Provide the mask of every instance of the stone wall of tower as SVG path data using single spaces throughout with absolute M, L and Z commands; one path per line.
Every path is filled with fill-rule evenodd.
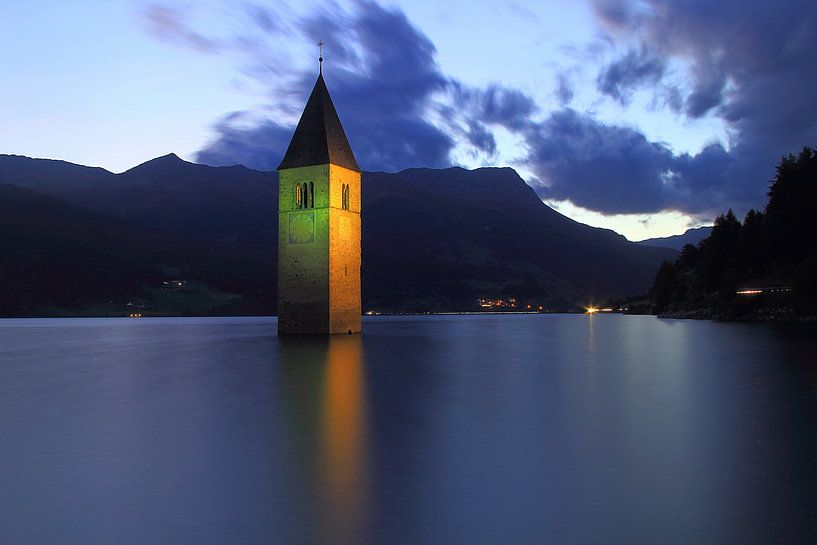
M 280 334 L 296 334 L 359 333 L 361 329 L 361 289 L 360 278 L 361 256 L 361 176 L 358 172 L 334 165 L 321 165 L 280 170 L 279 185 L 278 327 Z M 314 206 L 299 207 L 296 198 L 296 185 L 314 183 Z M 345 185 L 349 185 L 349 208 L 344 210 L 342 193 Z
M 320 165 L 280 170 L 279 186 L 278 297 L 278 331 L 282 334 L 326 334 L 329 330 L 329 290 L 330 190 L 328 165 Z M 314 183 L 314 207 L 299 208 L 296 203 L 295 190 L 296 184 Z M 311 238 L 305 227 L 311 220 L 312 226 Z
M 329 195 L 330 205 L 329 228 L 329 333 L 357 333 L 361 332 L 361 190 L 361 173 L 334 165 L 329 165 Z M 343 185 L 349 185 L 349 209 L 343 209 Z

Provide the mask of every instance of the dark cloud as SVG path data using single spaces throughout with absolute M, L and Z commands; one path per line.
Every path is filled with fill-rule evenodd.
M 539 179 L 547 181 L 537 188 L 539 195 L 546 199 L 569 200 L 580 206 L 607 213 L 630 213 L 659 210 L 665 207 L 670 200 L 661 181 L 671 170 L 673 159 L 672 151 L 662 145 L 649 142 L 643 135 L 632 129 L 602 124 L 569 108 L 554 112 L 545 122 L 530 129 L 527 139 L 530 150 L 529 161 Z
M 417 166 L 437 167 L 450 166 L 449 154 L 455 143 L 449 135 L 425 119 L 434 94 L 445 91 L 449 83 L 439 70 L 435 60 L 435 48 L 428 38 L 417 30 L 401 12 L 367 2 L 359 2 L 359 9 L 352 12 L 322 12 L 300 21 L 299 31 L 306 37 L 323 37 L 327 43 L 327 67 L 325 76 L 346 131 L 361 167 L 370 170 L 397 170 Z M 274 168 L 282 156 L 293 130 L 293 125 L 269 119 L 252 128 L 238 127 L 228 119 L 216 126 L 217 138 L 198 153 L 198 160 L 211 164 L 232 164 L 239 162 L 254 168 Z M 283 100 L 302 105 L 317 75 L 315 70 L 294 75 L 295 80 L 288 90 L 277 93 Z M 256 15 L 265 31 L 276 32 L 278 26 L 266 22 L 265 13 Z M 482 145 L 490 144 L 490 135 L 473 133 Z
M 810 1 L 794 0 L 778 3 L 737 0 L 633 0 L 625 1 L 595 0 L 596 15 L 609 31 L 608 39 L 614 48 L 623 45 L 632 47 L 599 73 L 598 90 L 625 104 L 634 88 L 653 89 L 655 101 L 694 120 L 709 115 L 723 119 L 731 136 L 728 149 L 719 144 L 708 145 L 698 155 L 673 155 L 665 145 L 647 142 L 637 131 L 602 125 L 590 117 L 567 111 L 557 112 L 527 135 L 531 166 L 543 182 L 539 192 L 549 198 L 569 199 L 576 204 L 606 213 L 643 212 L 674 209 L 693 214 L 714 213 L 731 207 L 741 212 L 763 205 L 768 182 L 780 157 L 817 141 L 817 70 L 817 16 Z M 676 59 L 690 68 L 691 84 L 685 93 L 664 81 L 668 64 Z
M 567 106 L 572 100 L 575 94 L 571 83 L 565 74 L 558 74 L 558 83 L 555 95 L 561 107 Z
M 494 156 L 497 152 L 497 144 L 492 132 L 483 124 L 472 118 L 469 123 L 469 128 L 465 135 L 469 143 L 475 149 L 485 153 L 490 156 Z
M 226 116 L 216 125 L 215 129 L 218 135 L 218 139 L 198 152 L 197 161 L 204 164 L 215 166 L 229 166 L 239 164 L 262 171 L 268 171 L 275 170 L 282 159 L 283 153 L 276 150 L 286 150 L 293 133 L 292 127 L 286 127 L 271 121 L 257 123 L 247 126 L 241 122 L 242 114 L 238 112 Z
M 508 129 L 517 131 L 526 128 L 530 123 L 531 117 L 538 109 L 532 98 L 518 90 L 496 85 L 492 85 L 483 90 L 471 90 L 470 94 L 475 102 L 471 106 L 471 115 L 486 123 L 499 125 Z
M 531 97 L 515 89 L 494 85 L 481 89 L 466 86 L 441 74 L 435 59 L 436 51 L 430 40 L 408 21 L 404 13 L 369 2 L 360 2 L 357 10 L 321 12 L 300 21 L 300 33 L 308 37 L 324 37 L 328 48 L 326 78 L 347 134 L 363 169 L 395 171 L 416 166 L 442 167 L 451 166 L 450 154 L 456 144 L 452 135 L 462 137 L 475 151 L 494 157 L 498 148 L 490 126 L 502 126 L 514 132 L 526 129 L 537 108 Z M 215 165 L 241 163 L 254 168 L 274 168 L 286 148 L 287 140 L 280 135 L 292 134 L 293 126 L 269 118 L 247 129 L 243 116 L 229 116 L 216 126 L 217 138 L 199 152 L 197 160 Z M 317 74 L 310 72 L 297 74 L 287 90 L 277 89 L 276 96 L 290 103 L 302 105 Z M 265 30 L 280 28 L 267 22 L 268 13 L 252 10 L 253 16 Z M 278 67 L 260 64 L 260 76 L 279 72 Z M 434 124 L 426 119 L 435 112 L 441 120 Z M 453 101 L 454 107 L 443 105 L 444 99 Z
M 684 154 L 674 159 L 672 167 L 673 171 L 671 185 L 673 190 L 668 206 L 695 214 L 710 212 L 714 215 L 730 207 L 744 211 L 751 207 L 762 205 L 765 183 L 755 184 L 747 183 L 752 179 L 749 170 L 755 166 L 747 164 L 741 169 L 734 156 L 719 144 L 710 144 L 694 156 Z M 766 165 L 765 170 L 770 173 L 773 169 L 773 165 Z M 762 176 L 763 169 L 753 174 Z M 745 157 L 740 160 L 745 163 Z
M 599 91 L 615 99 L 625 106 L 629 101 L 631 92 L 640 86 L 654 84 L 660 81 L 664 75 L 666 68 L 665 61 L 649 53 L 646 49 L 631 50 L 622 57 L 605 67 L 598 75 L 597 84 Z
M 450 121 L 449 130 L 458 134 L 457 126 L 452 122 L 461 119 L 468 129 L 461 133 L 475 152 L 482 152 L 490 159 L 496 157 L 497 145 L 491 127 L 502 127 L 517 133 L 526 130 L 531 124 L 531 117 L 539 110 L 532 98 L 518 90 L 498 85 L 491 85 L 486 88 L 469 87 L 453 80 L 449 80 L 448 91 L 454 106 L 446 108 L 440 112 L 446 120 Z
M 327 40 L 326 79 L 362 168 L 370 170 L 396 170 L 418 166 L 440 167 L 451 165 L 451 152 L 458 143 L 490 158 L 497 156 L 496 127 L 502 127 L 522 139 L 529 153 L 523 164 L 538 178 L 532 181 L 541 197 L 562 200 L 607 214 L 656 212 L 673 209 L 698 216 L 713 215 L 731 206 L 739 212 L 762 205 L 767 184 L 781 155 L 817 141 L 817 70 L 817 34 L 810 1 L 792 0 L 774 6 L 734 0 L 595 0 L 596 14 L 609 32 L 601 41 L 624 53 L 600 71 L 596 83 L 600 92 L 625 105 L 635 89 L 653 90 L 655 107 L 666 107 L 691 120 L 710 115 L 724 119 L 731 138 L 728 144 L 711 143 L 696 155 L 675 154 L 667 144 L 651 142 L 638 129 L 601 123 L 593 115 L 568 108 L 574 89 L 564 73 L 554 94 L 561 106 L 556 112 L 542 113 L 531 97 L 519 90 L 498 85 L 475 89 L 443 75 L 436 63 L 434 44 L 398 10 L 359 0 L 350 11 L 333 6 L 303 19 L 283 23 L 274 12 L 252 5 L 246 10 L 253 28 L 245 34 L 246 43 L 264 44 L 264 37 Z M 250 72 L 270 85 L 272 99 L 262 118 L 255 112 L 232 113 L 215 126 L 216 138 L 199 153 L 198 160 L 210 164 L 241 164 L 266 170 L 276 167 L 292 133 L 293 117 L 297 117 L 316 76 L 314 68 L 301 73 L 290 66 L 287 57 L 259 49 Z M 186 27 L 176 11 L 153 13 L 154 33 L 205 51 L 214 51 L 220 44 Z M 691 71 L 688 87 L 669 80 L 669 66 L 677 61 Z
M 565 109 L 552 113 L 544 123 L 532 125 L 526 136 L 530 154 L 527 161 L 539 180 L 535 188 L 542 198 L 552 200 L 569 200 L 579 206 L 607 214 L 638 213 L 652 213 L 664 210 L 677 210 L 708 219 L 729 207 L 744 211 L 761 205 L 766 184 L 747 184 L 747 180 L 772 172 L 772 165 L 765 165 L 765 170 L 752 159 L 735 157 L 719 144 L 708 145 L 700 153 L 676 155 L 665 144 L 650 142 L 638 130 L 601 123 L 589 116 L 570 109 Z
M 639 22 L 638 11 L 638 6 L 633 2 L 626 0 L 595 0 L 593 3 L 597 17 L 610 28 L 616 30 L 629 30 L 638 26 Z
M 597 12 L 613 33 L 625 32 L 629 39 L 637 35 L 643 47 L 666 59 L 676 58 L 692 65 L 693 89 L 686 98 L 684 111 L 692 118 L 714 112 L 728 121 L 736 131 L 739 146 L 760 139 L 764 147 L 777 154 L 802 146 L 814 138 L 817 125 L 817 73 L 813 68 L 817 59 L 817 13 L 811 0 L 789 0 L 777 3 L 740 0 L 689 0 L 673 2 L 654 0 L 618 2 L 614 9 L 608 1 L 596 1 Z

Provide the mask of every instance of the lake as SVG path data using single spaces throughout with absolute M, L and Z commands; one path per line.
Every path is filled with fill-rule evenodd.
M 720 323 L 612 315 L 478 315 L 366 318 L 362 337 L 278 339 L 275 318 L 64 319 L 0 320 L 0 544 L 152 545 L 357 544 L 774 544 L 814 542 L 817 529 L 817 335 L 805 329 L 764 324 Z

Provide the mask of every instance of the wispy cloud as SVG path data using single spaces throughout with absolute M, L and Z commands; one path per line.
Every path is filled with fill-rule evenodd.
M 205 53 L 216 53 L 223 47 L 220 43 L 195 31 L 186 23 L 183 15 L 179 10 L 172 7 L 157 5 L 150 5 L 145 9 L 144 18 L 148 32 L 160 39 L 183 44 Z
M 523 91 L 500 85 L 473 88 L 441 72 L 433 42 L 400 11 L 369 0 L 358 0 L 346 8 L 328 4 L 302 17 L 279 13 L 256 4 L 244 4 L 240 39 L 217 39 L 191 27 L 181 12 L 155 6 L 145 14 L 154 36 L 210 54 L 238 46 L 246 60 L 245 71 L 268 87 L 269 102 L 258 110 L 228 114 L 214 126 L 215 138 L 199 152 L 198 160 L 212 164 L 244 164 L 253 168 L 274 169 L 285 149 L 298 114 L 316 75 L 316 66 L 293 65 L 292 41 L 328 41 L 327 80 L 361 167 L 371 170 L 396 170 L 416 166 L 449 166 L 454 148 L 464 146 L 489 158 L 497 155 L 496 129 L 500 127 L 522 140 L 529 154 L 517 164 L 536 175 L 530 181 L 545 199 L 564 200 L 606 214 L 632 213 L 649 214 L 670 209 L 704 217 L 729 207 L 742 210 L 761 204 L 778 155 L 814 141 L 817 134 L 817 74 L 817 31 L 807 0 L 789 0 L 786 6 L 758 5 L 750 9 L 739 0 L 714 0 L 705 3 L 652 0 L 594 1 L 595 13 L 604 33 L 592 45 L 596 52 L 620 52 L 596 74 L 597 92 L 625 107 L 637 89 L 653 93 L 660 105 L 691 121 L 706 116 L 717 116 L 726 123 L 734 141 L 706 146 L 697 155 L 677 154 L 666 144 L 651 141 L 636 128 L 600 122 L 594 113 L 571 108 L 576 89 L 564 71 L 554 92 L 559 108 L 546 112 Z M 672 62 L 680 62 L 690 70 L 684 88 L 668 80 Z

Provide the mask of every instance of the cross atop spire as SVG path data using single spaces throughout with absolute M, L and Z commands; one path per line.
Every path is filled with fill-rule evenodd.
M 324 45 L 325 47 L 325 42 L 321 39 L 317 44 L 319 48 L 320 53 L 319 56 L 319 73 L 323 74 L 322 73 L 322 67 L 323 59 L 322 52 Z

